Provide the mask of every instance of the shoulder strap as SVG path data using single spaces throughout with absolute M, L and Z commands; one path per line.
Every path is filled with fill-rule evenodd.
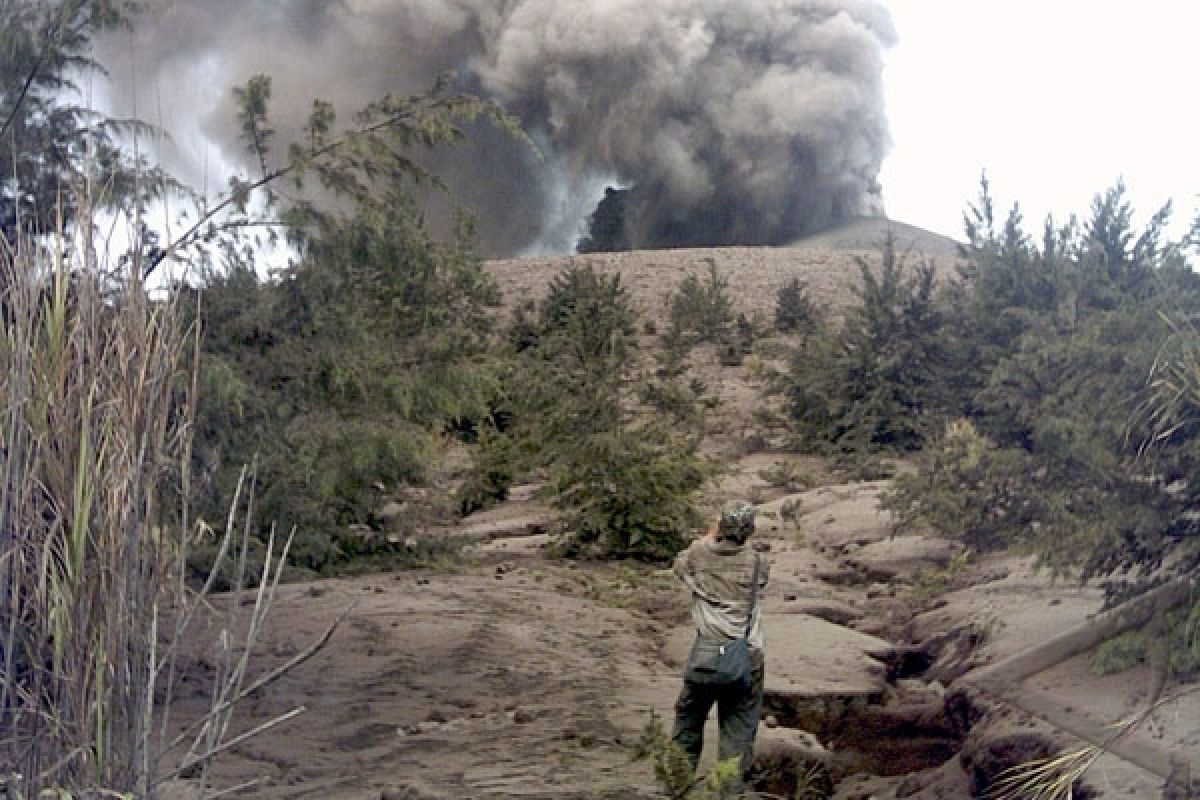
M 755 607 L 757 602 L 758 584 L 758 579 L 760 563 L 760 558 L 757 551 L 752 551 L 754 556 L 754 566 L 752 576 L 752 583 L 750 603 L 746 628 L 743 637 L 748 639 L 753 625 Z

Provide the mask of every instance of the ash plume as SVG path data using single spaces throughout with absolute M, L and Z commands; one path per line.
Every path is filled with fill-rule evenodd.
M 478 129 L 469 147 L 437 156 L 430 166 L 446 177 L 458 198 L 478 213 L 482 248 L 491 256 L 541 249 L 563 251 L 573 246 L 584 221 L 604 195 L 622 210 L 620 236 L 629 247 L 784 243 L 847 217 L 882 213 L 877 177 L 888 143 L 882 84 L 882 51 L 895 40 L 890 16 L 880 0 L 208 0 L 151 0 L 132 33 L 104 44 L 101 54 L 113 73 L 115 111 L 137 113 L 176 131 L 176 152 L 164 158 L 186 180 L 221 183 L 220 168 L 244 168 L 229 90 L 257 72 L 273 76 L 272 117 L 282 143 L 305 119 L 314 96 L 332 101 L 343 116 L 387 91 L 404 94 L 425 88 L 441 71 L 454 70 L 468 88 L 495 100 L 520 119 L 544 151 L 542 160 L 506 136 Z

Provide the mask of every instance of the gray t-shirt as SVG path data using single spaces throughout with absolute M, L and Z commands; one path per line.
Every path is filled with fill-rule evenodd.
M 692 593 L 692 617 L 699 636 L 716 641 L 725 641 L 741 638 L 746 628 L 755 558 L 759 561 L 759 592 L 748 642 L 752 648 L 763 650 L 764 640 L 761 624 L 762 593 L 769 580 L 769 565 L 766 559 L 757 555 L 749 545 L 738 545 L 732 542 L 701 539 L 694 542 L 675 559 L 674 572 Z

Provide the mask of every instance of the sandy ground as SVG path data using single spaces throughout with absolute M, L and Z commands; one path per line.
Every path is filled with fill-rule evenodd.
M 218 762 L 211 781 L 220 787 L 260 777 L 264 783 L 244 796 L 268 798 L 580 798 L 657 796 L 649 766 L 631 759 L 633 744 L 652 711 L 668 720 L 690 635 L 684 596 L 666 571 L 638 565 L 580 564 L 546 559 L 540 549 L 549 537 L 512 523 L 518 518 L 541 519 L 551 511 L 528 498 L 494 514 L 495 535 L 473 549 L 467 564 L 452 571 L 400 573 L 284 587 L 258 661 L 264 670 L 298 652 L 346 608 L 354 609 L 322 653 L 255 697 L 238 716 L 241 730 L 298 706 L 308 709 L 302 716 L 236 749 Z M 914 577 L 945 562 L 956 551 L 950 542 L 915 547 L 877 507 L 881 483 L 834 485 L 761 502 L 758 542 L 773 565 L 773 583 L 764 597 L 768 643 L 767 711 L 759 751 L 825 760 L 839 770 L 882 774 L 878 778 L 844 777 L 836 798 L 969 797 L 957 734 L 940 710 L 953 681 L 889 676 L 898 649 L 971 625 L 987 632 L 965 663 L 970 666 L 1027 647 L 1097 611 L 1101 599 L 1096 591 L 1055 583 L 1013 558 L 971 567 L 980 583 L 938 597 L 929 612 L 913 594 Z M 1140 670 L 1099 679 L 1078 658 L 1037 677 L 1035 684 L 1110 721 L 1136 709 L 1150 677 Z M 1094 766 L 1088 781 L 1107 797 L 1158 797 L 1161 782 L 1109 756 Z M 1193 697 L 1162 709 L 1149 728 L 1157 739 L 1193 749 L 1200 740 L 1200 706 Z M 997 706 L 987 721 L 998 731 L 1035 731 L 1071 744 L 1048 727 Z M 725 484 L 772 492 L 757 476 L 761 454 L 735 466 Z M 206 698 L 202 670 L 196 669 L 183 713 L 196 713 Z M 786 520 L 774 514 L 788 504 L 798 507 Z M 913 709 L 934 709 L 924 723 Z
M 461 566 L 282 587 L 254 664 L 262 672 L 298 653 L 348 607 L 351 612 L 321 653 L 252 697 L 238 713 L 234 734 L 301 706 L 305 713 L 232 750 L 216 762 L 209 781 L 214 788 L 261 780 L 239 797 L 349 800 L 452 798 L 631 798 L 659 796 L 649 764 L 631 760 L 632 747 L 651 712 L 669 719 L 690 634 L 686 598 L 667 570 L 632 564 L 573 563 L 546 557 L 542 549 L 556 531 L 556 513 L 521 486 L 506 504 L 436 535 L 468 537 L 474 543 Z M 888 482 L 843 483 L 824 462 L 778 451 L 746 452 L 761 394 L 752 364 L 724 368 L 702 351 L 692 364 L 722 400 L 711 421 L 711 448 L 729 464 L 720 482 L 706 489 L 700 503 L 709 509 L 734 496 L 750 498 L 760 509 L 756 542 L 773 564 L 772 583 L 763 599 L 768 650 L 767 704 L 758 750 L 767 767 L 821 761 L 838 780 L 835 798 L 969 798 L 970 752 L 1007 731 L 1032 732 L 1073 747 L 1073 740 L 981 697 L 963 712 L 955 682 L 969 669 L 1035 644 L 1097 612 L 1102 599 L 1096 590 L 1052 581 L 1016 558 L 963 562 L 960 545 L 901 528 L 878 506 Z M 740 311 L 768 319 L 779 287 L 795 276 L 805 279 L 820 302 L 834 310 L 849 299 L 858 257 L 877 258 L 868 249 L 729 249 L 585 257 L 600 268 L 619 270 L 644 313 L 661 315 L 665 297 L 685 274 L 716 258 Z M 1143 669 L 1098 679 L 1080 657 L 1035 678 L 1036 685 L 1106 721 L 1138 708 L 1150 679 Z M 1149 738 L 1195 755 L 1200 749 L 1200 696 L 1193 694 L 1160 710 L 1146 728 Z M 1109 756 L 1090 771 L 1088 782 L 1106 797 L 1159 797 L 1161 781 Z M 540 296 L 562 260 L 491 263 L 509 306 Z M 193 653 L 176 716 L 183 721 L 203 712 L 212 668 L 202 648 Z M 814 484 L 810 489 L 772 485 L 766 477 L 783 461 Z

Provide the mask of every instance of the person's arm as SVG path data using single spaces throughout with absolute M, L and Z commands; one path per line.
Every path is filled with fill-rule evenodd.
M 690 586 L 690 580 L 692 572 L 692 567 L 690 559 L 691 545 L 677 555 L 674 561 L 673 568 L 673 572 L 677 578 Z
M 673 571 L 677 578 L 684 582 L 689 588 L 694 590 L 694 566 L 691 559 L 692 554 L 695 549 L 717 541 L 718 525 L 715 519 L 700 537 L 695 540 L 684 550 L 677 555 L 673 565 Z

